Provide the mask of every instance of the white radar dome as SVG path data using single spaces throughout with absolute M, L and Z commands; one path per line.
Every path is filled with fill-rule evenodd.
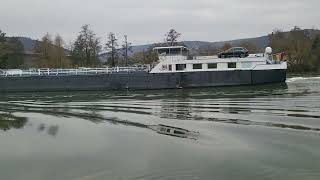
M 266 47 L 265 52 L 267 54 L 272 54 L 272 48 L 270 47 Z

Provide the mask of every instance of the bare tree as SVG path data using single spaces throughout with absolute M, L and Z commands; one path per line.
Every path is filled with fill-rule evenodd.
M 252 42 L 248 41 L 243 41 L 238 45 L 241 47 L 245 47 L 248 51 L 249 49 L 249 53 L 257 53 L 262 50 L 258 48 L 257 45 Z
M 89 28 L 91 27 L 87 24 L 83 26 L 82 26 L 79 34 L 75 42 L 74 43 L 74 48 L 72 54 L 74 58 L 74 59 L 79 60 L 81 65 L 95 65 L 98 61 L 98 53 L 100 52 L 101 48 L 99 40 L 96 36 L 94 32 Z
M 106 49 L 110 51 L 109 52 L 111 56 L 111 66 L 115 66 L 115 58 L 117 57 L 118 53 L 117 49 L 118 45 L 117 40 L 114 33 L 110 32 L 108 35 L 108 40 L 106 44 Z
M 35 46 L 34 50 L 37 54 L 38 52 L 38 57 L 34 57 L 34 62 L 36 66 L 41 67 L 47 67 L 58 68 L 65 67 L 69 65 L 68 60 L 65 55 L 65 50 L 63 46 L 64 42 L 61 36 L 60 35 L 56 35 L 53 41 L 51 35 L 47 33 L 42 37 L 41 41 L 38 41 Z
M 59 68 L 65 67 L 69 65 L 69 61 L 66 56 L 65 50 L 63 46 L 64 46 L 64 41 L 60 35 L 58 33 L 55 37 L 54 42 L 54 49 L 55 65 L 57 67 L 61 67 Z
M 225 42 L 223 46 L 222 47 L 223 52 L 224 51 L 230 49 L 232 46 L 229 42 Z
M 49 33 L 46 33 L 41 39 L 40 41 L 37 41 L 36 45 L 35 43 L 34 51 L 39 54 L 39 57 L 38 57 L 34 59 L 34 63 L 39 67 L 52 67 L 53 62 L 51 62 L 53 58 L 52 59 L 53 51 L 52 53 L 53 48 L 53 44 L 52 37 Z
M 124 41 L 122 47 L 122 53 L 124 54 L 122 54 L 125 59 L 125 66 L 128 66 L 128 52 L 132 52 L 132 46 L 131 44 L 133 43 L 129 43 L 127 40 L 127 35 L 124 36 Z
M 178 38 L 182 35 L 175 30 L 176 29 L 170 29 L 169 32 L 166 33 L 165 36 L 166 39 L 165 39 L 168 45 L 173 46 L 177 44 L 177 42 Z

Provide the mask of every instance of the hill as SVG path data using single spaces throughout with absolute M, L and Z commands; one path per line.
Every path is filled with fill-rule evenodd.
M 238 46 L 243 42 L 248 42 L 254 45 L 259 49 L 263 49 L 269 45 L 269 39 L 268 34 L 264 36 L 256 37 L 252 38 L 248 38 L 238 39 L 226 41 L 213 42 L 203 41 L 181 41 L 190 49 L 197 50 L 203 48 L 209 48 L 207 47 L 214 48 L 221 48 L 225 43 L 229 43 L 233 46 Z M 132 53 L 140 52 L 149 48 L 152 47 L 152 44 L 149 44 L 145 45 L 141 45 L 133 46 L 132 48 L 133 52 Z M 312 38 L 313 38 L 318 34 L 320 34 L 320 30 L 309 29 L 305 29 L 304 32 L 310 36 Z M 287 33 L 289 32 L 284 32 Z
M 251 38 L 246 38 L 233 40 L 216 42 L 198 41 L 182 41 L 188 48 L 196 51 L 197 50 L 203 48 L 221 48 L 225 43 L 229 43 L 233 46 L 238 46 L 243 42 L 248 42 L 256 46 L 257 48 L 262 49 L 268 46 L 269 42 L 268 34 L 264 36 L 257 37 Z M 35 44 L 36 44 L 36 40 L 26 37 L 18 37 L 24 46 L 26 52 L 32 52 L 33 49 Z M 148 44 L 144 45 L 137 45 L 132 47 L 132 52 L 128 55 L 131 55 L 135 53 L 145 51 L 152 47 L 152 44 Z M 313 37 L 317 34 L 320 34 L 320 30 L 306 29 L 304 31 Z M 100 56 L 103 60 L 106 56 L 106 53 L 102 53 Z
M 26 37 L 17 37 L 19 41 L 23 44 L 25 52 L 32 52 L 37 41 L 38 40 L 34 40 L 30 38 Z

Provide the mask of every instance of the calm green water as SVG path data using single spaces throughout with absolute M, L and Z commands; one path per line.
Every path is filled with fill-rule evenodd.
M 80 180 L 133 179 L 137 180 L 158 179 L 215 179 L 220 180 L 277 179 L 320 180 L 320 76 L 311 77 L 290 77 L 285 84 L 276 84 L 252 87 L 237 87 L 179 90 L 123 92 L 81 92 L 18 94 L 0 94 L 0 180 Z M 165 124 L 201 132 L 195 139 L 173 137 L 159 134 L 143 125 Z

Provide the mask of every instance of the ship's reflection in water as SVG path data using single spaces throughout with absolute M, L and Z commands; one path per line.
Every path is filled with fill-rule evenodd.
M 278 84 L 274 85 L 269 85 L 250 87 L 240 87 L 218 88 L 178 90 L 149 91 L 119 92 L 110 92 L 106 93 L 100 92 L 76 92 L 54 93 L 42 93 L 32 94 L 30 99 L 28 94 L 9 94 L 3 97 L 9 102 L 0 104 L 0 110 L 6 111 L 10 111 L 10 114 L 0 114 L 4 118 L 14 118 L 14 121 L 2 120 L 0 121 L 4 129 L 10 129 L 10 127 L 21 128 L 27 123 L 27 117 L 13 116 L 13 112 L 38 113 L 59 117 L 73 117 L 88 120 L 95 123 L 100 123 L 107 122 L 115 124 L 128 125 L 145 128 L 150 124 L 136 122 L 129 117 L 121 119 L 117 117 L 107 117 L 99 113 L 104 112 L 116 112 L 132 114 L 142 114 L 156 116 L 160 118 L 176 120 L 187 120 L 210 121 L 243 125 L 259 125 L 269 127 L 291 128 L 294 129 L 319 131 L 319 128 L 307 127 L 302 125 L 288 124 L 283 124 L 278 122 L 260 121 L 249 118 L 236 118 L 237 116 L 230 117 L 229 114 L 245 114 L 265 112 L 288 116 L 297 117 L 320 118 L 320 115 L 308 114 L 309 110 L 292 110 L 281 107 L 270 108 L 267 106 L 260 106 L 260 103 L 251 100 L 272 96 L 283 95 L 298 96 L 307 94 L 307 92 L 288 92 L 288 88 L 286 84 Z M 38 129 L 40 133 L 46 129 L 49 135 L 55 136 L 60 127 L 56 125 L 45 126 L 45 124 L 40 124 Z M 213 113 L 217 116 L 205 116 L 206 113 Z M 11 101 L 17 98 L 22 99 L 21 101 Z M 286 113 L 291 111 L 300 113 Z M 222 116 L 225 114 L 229 116 Z
M 320 104 L 320 82 L 314 79 L 306 79 L 302 81 L 291 81 L 286 84 L 277 84 L 256 86 L 150 91 L 106 92 L 77 92 L 9 94 L 0 94 L 0 173 L 3 179 L 15 179 L 34 180 L 47 179 L 51 180 L 66 179 L 230 179 L 318 179 L 320 163 L 319 159 L 320 139 Z M 185 136 L 182 132 L 200 132 L 195 136 Z M 180 135 L 170 134 L 176 130 Z
M 126 120 L 122 120 L 115 117 L 109 118 L 102 117 L 102 116 L 97 114 L 95 109 L 90 111 L 92 112 L 88 113 L 78 113 L 80 114 L 75 113 L 73 114 L 70 109 L 66 111 L 63 113 L 48 109 L 41 112 L 42 114 L 53 115 L 59 117 L 69 117 L 67 118 L 74 117 L 82 118 L 88 120 L 89 120 L 95 123 L 104 123 L 106 122 L 118 125 L 130 126 L 154 130 L 153 126 L 154 127 L 159 125 L 149 125 L 132 121 Z M 10 128 L 18 129 L 22 128 L 26 125 L 27 121 L 27 117 L 21 117 L 15 116 L 11 114 L 0 114 L 0 129 L 4 130 L 5 131 L 12 129 Z M 54 136 L 52 137 L 56 136 L 59 130 L 59 126 L 57 125 L 49 125 L 42 123 L 38 125 L 37 131 L 40 133 L 45 132 L 49 135 Z M 196 139 L 197 136 L 192 136 L 192 139 Z M 188 138 L 188 135 L 191 135 L 186 133 L 186 137 L 182 138 Z M 39 111 L 34 111 L 30 110 L 29 112 L 37 112 Z M 176 137 L 180 137 L 182 136 L 174 136 Z

